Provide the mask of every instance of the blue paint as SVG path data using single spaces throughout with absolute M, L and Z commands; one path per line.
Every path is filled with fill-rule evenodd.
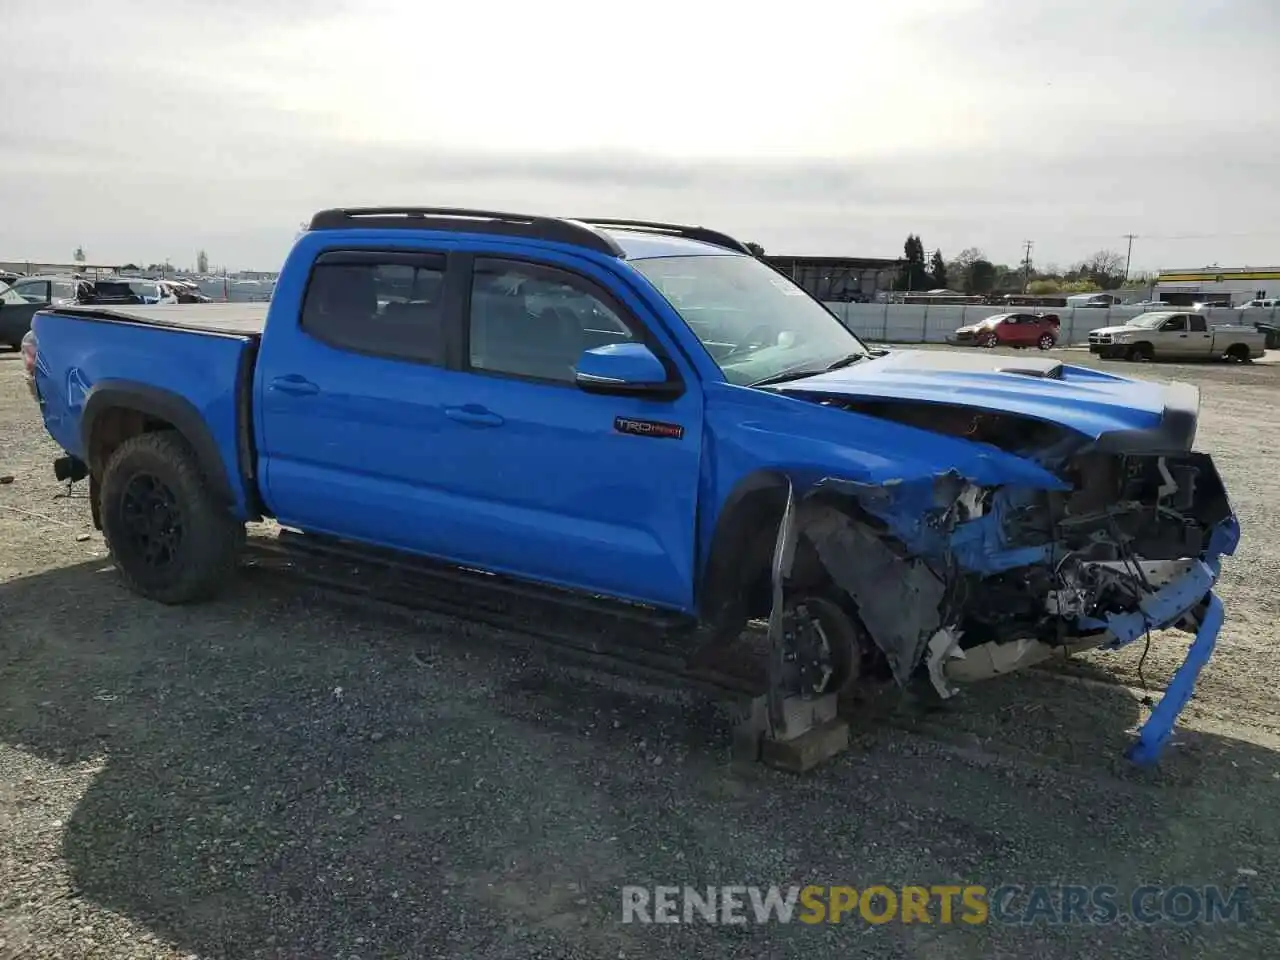
M 645 345 L 637 343 L 610 344 L 585 351 L 576 367 L 578 377 L 608 383 L 640 386 L 664 384 L 668 376 L 660 360 Z

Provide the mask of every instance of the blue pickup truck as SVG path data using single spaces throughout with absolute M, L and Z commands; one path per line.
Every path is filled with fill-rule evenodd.
M 733 644 L 749 620 L 767 619 L 787 667 L 770 673 L 794 695 L 823 695 L 873 673 L 952 696 L 963 683 L 1020 668 L 1064 651 L 1124 645 L 1165 627 L 1196 634 L 1188 655 L 1130 751 L 1140 762 L 1157 756 L 1216 641 L 1224 611 L 1213 590 L 1222 556 L 1234 552 L 1240 531 L 1212 458 L 1193 449 L 1200 399 L 1194 387 L 1140 382 L 1042 357 L 870 349 L 818 301 L 735 239 L 707 228 L 633 221 L 552 218 L 436 207 L 323 210 L 294 245 L 269 305 L 54 307 L 37 314 L 22 351 L 48 432 L 67 454 L 54 464 L 60 479 L 90 479 L 91 510 L 127 586 L 163 604 L 210 598 L 236 569 L 248 521 L 269 517 L 295 532 L 421 557 L 686 621 L 714 644 Z

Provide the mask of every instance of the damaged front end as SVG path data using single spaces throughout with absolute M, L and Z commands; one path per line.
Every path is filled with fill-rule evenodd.
M 943 699 L 955 695 L 958 685 L 1021 669 L 1061 652 L 1121 647 L 1160 629 L 1174 628 L 1196 634 L 1191 650 L 1128 753 L 1135 762 L 1153 762 L 1167 740 L 1223 625 L 1223 607 L 1212 591 L 1222 556 L 1234 553 L 1240 531 L 1212 458 L 1189 450 L 1195 421 L 1180 439 L 1184 449 L 1168 449 L 1167 436 L 1114 436 L 1095 438 L 1040 420 L 949 405 L 828 399 L 821 402 L 997 449 L 1042 467 L 1055 483 L 975 483 L 959 470 L 944 467 L 932 475 L 871 484 L 829 476 L 791 495 L 779 538 L 779 559 L 807 543 L 838 590 L 852 600 L 859 624 L 899 685 L 925 678 Z

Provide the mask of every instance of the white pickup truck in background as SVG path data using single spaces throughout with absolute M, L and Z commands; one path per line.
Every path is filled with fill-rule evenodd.
M 1210 324 L 1204 314 L 1195 312 L 1159 311 L 1136 316 L 1122 325 L 1099 328 L 1089 333 L 1089 350 L 1103 359 L 1154 360 L 1222 359 L 1244 363 L 1263 356 L 1265 352 L 1266 334 L 1250 326 Z

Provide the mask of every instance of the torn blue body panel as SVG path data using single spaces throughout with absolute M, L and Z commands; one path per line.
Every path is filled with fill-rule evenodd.
M 1018 488 L 999 488 L 985 502 L 984 514 L 973 519 L 956 516 L 956 507 L 967 485 L 957 473 L 950 472 L 926 479 L 877 486 L 824 477 L 815 488 L 834 490 L 854 496 L 865 510 L 883 522 L 896 538 L 913 554 L 940 562 L 955 562 L 964 570 L 987 575 L 1049 561 L 1054 551 L 1051 544 L 1011 549 L 1003 533 L 1006 511 L 1021 505 L 1032 491 Z

